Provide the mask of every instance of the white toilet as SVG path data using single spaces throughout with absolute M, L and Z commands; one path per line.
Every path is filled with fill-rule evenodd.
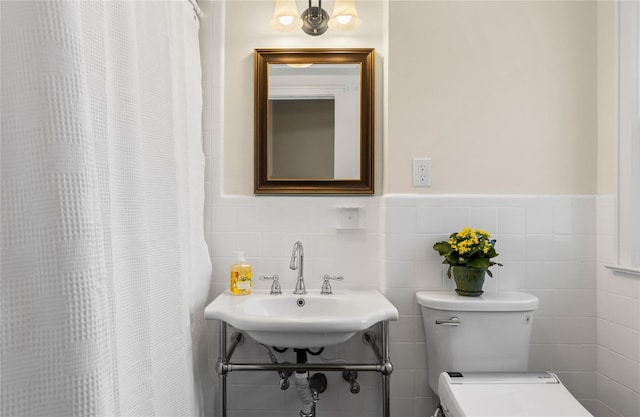
M 528 361 L 533 311 L 538 308 L 539 300 L 534 296 L 520 292 L 485 292 L 481 297 L 463 297 L 453 292 L 435 291 L 417 292 L 417 302 L 421 307 L 425 331 L 429 372 L 428 377 L 430 387 L 439 396 L 441 411 L 446 417 L 507 417 L 533 416 L 566 417 L 592 416 L 569 392 L 554 374 L 549 372 L 528 372 Z

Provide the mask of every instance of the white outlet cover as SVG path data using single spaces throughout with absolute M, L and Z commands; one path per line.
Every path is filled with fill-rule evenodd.
M 431 158 L 414 158 L 413 163 L 413 187 L 431 187 Z

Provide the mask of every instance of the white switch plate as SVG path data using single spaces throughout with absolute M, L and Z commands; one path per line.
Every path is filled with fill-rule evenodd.
M 415 187 L 430 187 L 432 179 L 431 172 L 431 158 L 415 158 L 413 161 L 413 174 L 414 172 L 413 185 Z

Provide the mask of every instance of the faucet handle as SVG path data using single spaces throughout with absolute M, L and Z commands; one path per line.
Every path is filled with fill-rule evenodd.
M 330 280 L 335 280 L 340 281 L 344 279 L 344 277 L 340 275 L 335 276 L 331 276 L 327 274 L 325 274 L 323 278 L 324 280 L 321 290 L 321 295 L 329 295 L 333 294 L 332 289 L 330 284 Z
M 275 274 L 271 276 L 260 275 L 258 280 L 262 280 L 264 281 L 269 280 L 273 280 L 272 287 L 271 285 L 270 295 L 280 295 L 282 294 L 281 287 L 279 283 L 279 275 Z

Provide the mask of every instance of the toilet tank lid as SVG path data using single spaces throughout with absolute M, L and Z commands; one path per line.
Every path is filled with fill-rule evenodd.
M 523 292 L 507 291 L 487 292 L 478 297 L 474 297 L 460 296 L 452 291 L 421 291 L 416 294 L 418 304 L 432 309 L 458 311 L 531 311 L 537 309 L 539 305 L 539 301 L 537 297 Z

